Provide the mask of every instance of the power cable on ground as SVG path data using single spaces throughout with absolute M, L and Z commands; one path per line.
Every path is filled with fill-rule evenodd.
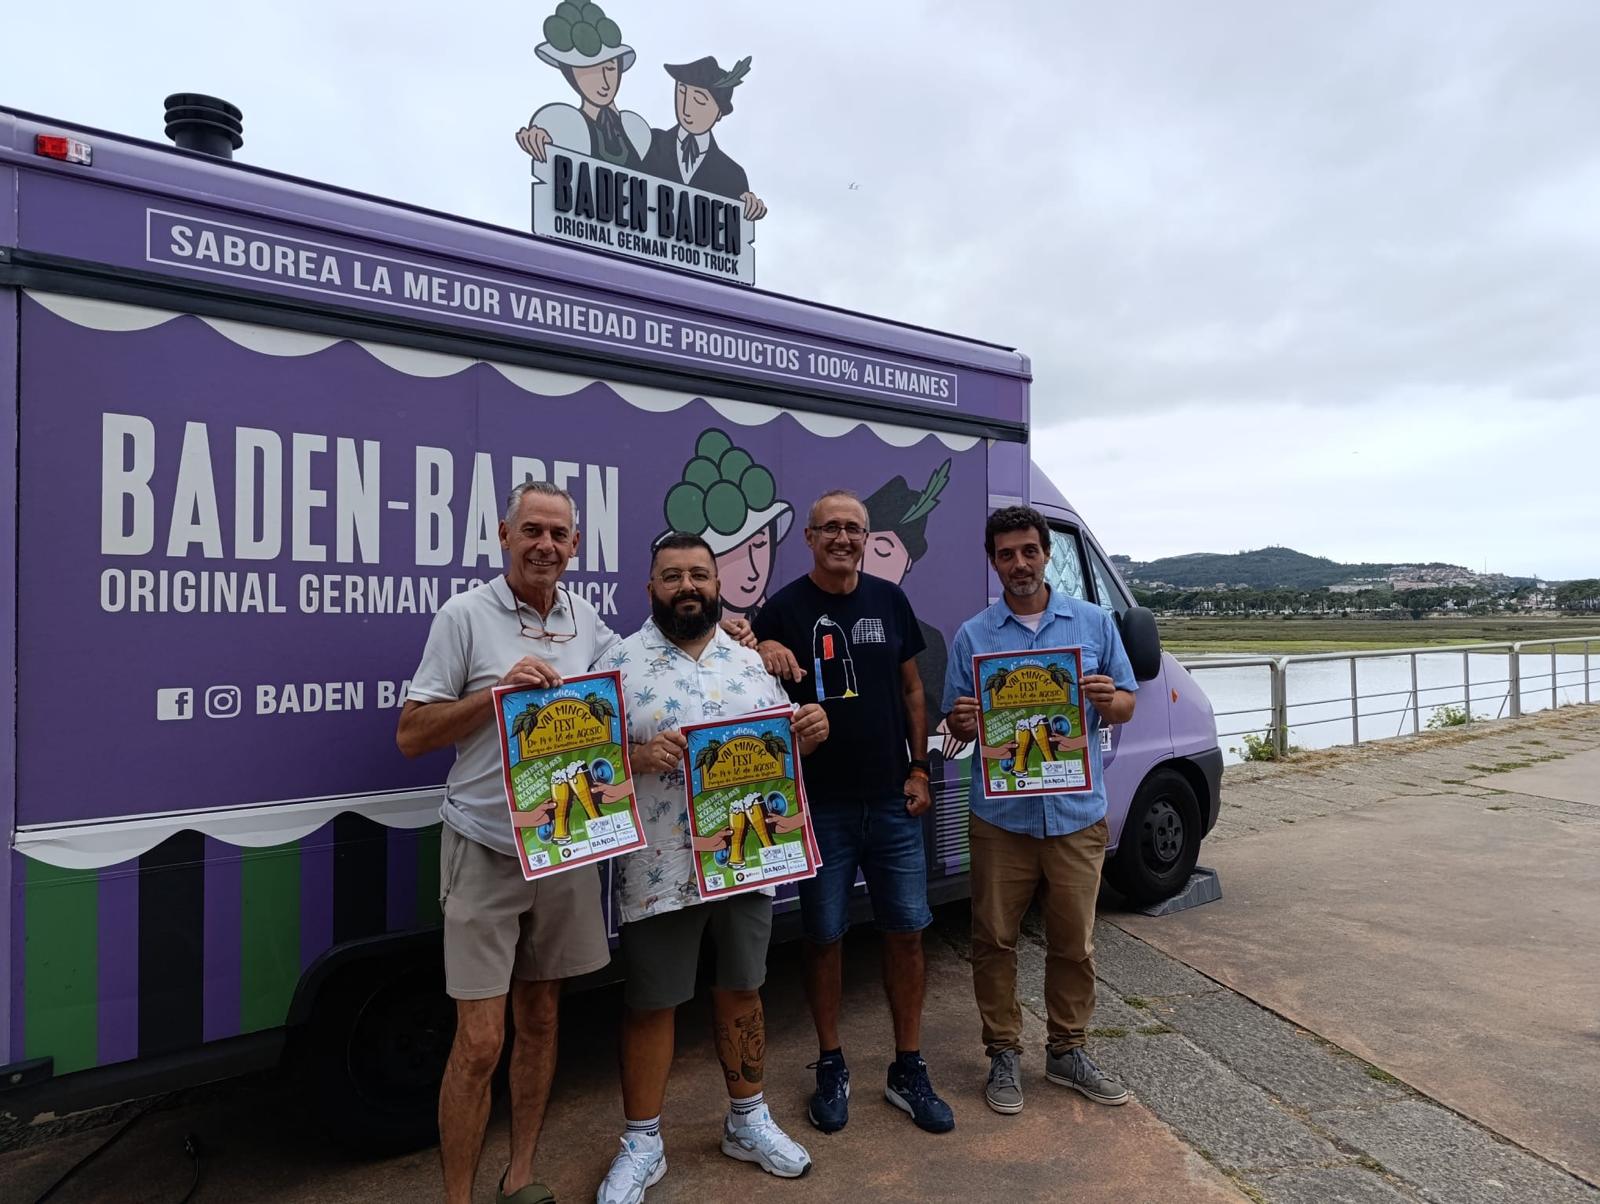
M 79 1159 L 46 1188 L 35 1200 L 33 1204 L 44 1204 L 72 1179 L 118 1142 L 149 1114 L 168 1101 L 159 1098 L 147 1104 L 125 1122 L 108 1138 Z M 178 1204 L 189 1204 L 197 1193 L 202 1178 L 203 1162 L 198 1134 L 190 1133 L 185 1135 L 183 1148 L 193 1161 L 193 1174 L 189 1187 Z

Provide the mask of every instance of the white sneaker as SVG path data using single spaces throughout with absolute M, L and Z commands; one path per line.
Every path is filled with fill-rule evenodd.
M 729 1118 L 725 1120 L 721 1149 L 724 1154 L 739 1160 L 756 1163 L 768 1172 L 783 1178 L 797 1178 L 807 1173 L 811 1166 L 811 1159 L 806 1149 L 790 1138 L 773 1120 L 767 1107 L 763 1104 L 748 1119 L 746 1125 L 735 1127 Z
M 659 1182 L 668 1170 L 663 1147 L 659 1144 L 645 1145 L 634 1139 L 623 1137 L 620 1141 L 622 1149 L 614 1159 L 596 1195 L 596 1204 L 640 1204 L 647 1188 Z

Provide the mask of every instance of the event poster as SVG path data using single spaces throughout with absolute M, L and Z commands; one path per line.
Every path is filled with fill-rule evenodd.
M 636 807 L 624 733 L 626 729 L 618 673 L 610 672 L 567 678 L 559 688 L 496 687 L 494 691 L 495 714 L 501 740 L 503 777 L 523 875 L 530 880 L 580 865 L 596 863 L 646 846 Z
M 797 759 L 789 707 L 778 707 L 726 721 L 685 726 L 685 786 L 697 885 L 701 899 L 708 900 L 815 876 L 820 863 Z
M 980 733 L 984 796 L 991 799 L 1092 790 L 1093 783 L 1081 693 L 1082 659 L 1080 647 L 1035 650 L 1019 654 L 986 654 L 973 657 L 974 676 L 981 713 Z

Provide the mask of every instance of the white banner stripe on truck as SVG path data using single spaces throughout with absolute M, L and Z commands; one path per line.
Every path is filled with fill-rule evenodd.
M 443 785 L 424 789 L 287 801 L 268 801 L 244 807 L 132 817 L 118 820 L 18 827 L 13 847 L 25 856 L 65 869 L 90 869 L 115 864 L 138 856 L 180 831 L 194 830 L 230 845 L 254 848 L 282 845 L 315 831 L 343 812 L 354 812 L 391 828 L 420 829 L 438 821 L 443 792 Z
M 201 321 L 236 344 L 261 354 L 292 357 L 315 354 L 339 342 L 351 341 L 388 367 L 415 377 L 434 378 L 452 375 L 484 362 L 521 389 L 545 397 L 570 395 L 596 382 L 590 378 L 361 340 L 349 340 L 224 319 L 201 317 Z M 743 426 L 758 426 L 771 421 L 781 413 L 788 413 L 811 433 L 832 439 L 863 425 L 891 447 L 907 447 L 932 436 L 953 451 L 966 451 L 978 441 L 977 437 L 927 431 L 913 426 L 793 410 L 701 394 L 679 393 L 654 387 L 607 381 L 600 382 L 637 409 L 667 413 L 698 399 L 706 401 L 725 419 Z M 61 318 L 87 328 L 115 332 L 141 331 L 187 315 L 172 311 L 30 290 L 25 294 Z

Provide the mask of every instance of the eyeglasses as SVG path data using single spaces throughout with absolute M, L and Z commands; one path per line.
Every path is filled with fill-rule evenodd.
M 669 588 L 676 588 L 687 578 L 694 586 L 702 586 L 709 585 L 713 579 L 713 574 L 708 570 L 701 568 L 696 568 L 687 571 L 676 569 L 661 570 L 656 576 L 658 581 Z
M 519 624 L 521 637 L 546 641 L 552 644 L 561 644 L 574 640 L 577 636 L 575 611 L 568 596 L 563 602 L 564 589 L 558 588 L 557 599 L 551 611 L 552 617 L 564 610 L 571 619 L 573 631 L 550 631 L 534 610 L 523 605 L 519 598 L 515 603 L 515 611 Z M 524 618 L 525 614 L 532 617 L 533 623 Z
M 858 524 L 853 523 L 843 524 L 836 522 L 830 522 L 820 526 L 814 526 L 809 529 L 832 540 L 843 534 L 852 542 L 863 542 L 868 533 L 868 529 Z

